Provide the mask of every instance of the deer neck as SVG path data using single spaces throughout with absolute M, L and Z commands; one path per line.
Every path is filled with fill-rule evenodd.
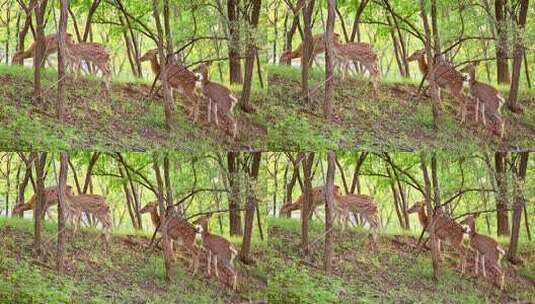
M 419 221 L 422 226 L 422 227 L 426 227 L 428 223 L 428 218 L 427 214 L 425 210 L 425 206 L 418 211 L 418 217 Z
M 151 212 L 150 211 L 151 220 L 154 226 L 157 227 L 159 226 L 160 222 L 160 218 L 156 209 Z
M 161 67 L 159 63 L 157 58 L 155 57 L 150 60 L 152 70 L 155 75 L 159 75 L 160 73 Z
M 418 65 L 419 69 L 422 74 L 427 74 L 428 70 L 428 66 L 424 57 L 420 57 L 422 58 L 418 59 Z

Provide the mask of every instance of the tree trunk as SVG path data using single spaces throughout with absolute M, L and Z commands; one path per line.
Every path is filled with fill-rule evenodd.
M 509 69 L 507 55 L 508 57 L 508 25 L 506 8 L 507 0 L 495 0 L 495 9 L 496 23 L 497 33 L 496 48 L 497 70 L 498 83 L 503 84 L 509 84 L 510 82 Z
M 63 121 L 64 117 L 64 106 L 65 84 L 65 45 L 66 31 L 68 19 L 69 0 L 61 0 L 61 6 L 59 28 L 58 34 L 59 38 L 58 45 L 58 89 L 57 104 L 56 113 L 58 120 Z
M 496 179 L 498 191 L 496 206 L 497 212 L 497 234 L 500 236 L 507 236 L 511 233 L 509 231 L 508 210 L 508 196 L 507 191 L 508 187 L 507 182 L 507 174 L 506 161 L 507 153 L 501 152 L 495 152 L 495 163 Z
M 230 81 L 231 84 L 242 84 L 243 81 L 241 69 L 240 52 L 240 26 L 238 4 L 239 0 L 228 0 L 227 6 L 227 10 L 229 25 L 229 53 L 228 55 L 229 59 Z
M 507 255 L 508 260 L 514 263 L 518 262 L 517 252 L 518 250 L 519 236 L 521 224 L 522 214 L 525 205 L 524 186 L 529 156 L 529 152 L 520 152 L 520 163 L 518 164 L 518 168 L 515 173 L 515 200 L 513 208 L 512 225 L 512 231 L 510 239 L 510 243 Z
M 509 109 L 513 112 L 518 113 L 523 111 L 517 102 L 518 96 L 518 91 L 519 87 L 522 64 L 524 57 L 524 49 L 525 29 L 527 17 L 528 5 L 529 0 L 520 0 L 520 12 L 517 24 L 516 35 L 514 46 L 513 64 L 512 79 L 511 83 L 509 96 L 507 104 Z
M 58 185 L 58 233 L 57 256 L 57 269 L 59 273 L 63 272 L 64 266 L 65 228 L 65 215 L 66 193 L 65 195 L 68 170 L 68 155 L 63 152 L 60 155 L 60 169 Z
M 261 0 L 253 0 L 252 5 L 252 11 L 250 20 L 249 24 L 248 35 L 248 39 L 246 56 L 245 69 L 245 77 L 242 91 L 242 95 L 240 101 L 240 106 L 242 110 L 248 113 L 252 113 L 256 111 L 255 110 L 250 103 L 251 87 L 252 89 L 253 72 L 256 56 L 256 30 L 258 25 L 260 13 L 261 5 Z
M 44 193 L 45 183 L 45 168 L 47 156 L 47 152 L 42 152 L 44 153 L 40 153 L 39 157 L 35 158 L 36 179 L 36 193 L 38 198 L 33 210 L 34 228 L 34 235 L 33 254 L 34 258 L 40 259 L 41 255 L 41 237 L 42 223 L 44 216 L 44 212 L 46 208 L 46 205 Z
M 303 8 L 304 32 L 303 50 L 301 64 L 302 70 L 301 77 L 302 75 L 302 80 L 301 84 L 302 88 L 302 96 L 305 104 L 308 105 L 310 104 L 310 100 L 309 75 L 309 71 L 312 63 L 313 57 L 313 46 L 312 23 L 312 17 L 314 9 L 315 0 L 311 0 L 306 2 L 305 6 Z
M 161 174 L 160 169 L 159 161 L 160 155 L 156 152 L 153 157 L 153 167 L 155 174 L 157 185 L 156 193 L 160 214 L 161 226 L 159 230 L 162 235 L 163 240 L 164 244 L 164 258 L 166 273 L 166 279 L 169 281 L 173 281 L 175 277 L 174 260 L 173 250 L 172 249 L 167 226 L 168 222 L 167 217 L 172 216 L 165 211 L 168 209 L 165 205 L 164 196 L 164 185 Z
M 139 230 L 140 226 L 134 214 L 133 202 L 132 193 L 128 186 L 127 178 L 125 174 L 121 164 L 119 162 L 118 164 L 118 168 L 122 181 L 123 190 L 125 194 L 125 199 L 127 207 L 127 210 L 131 219 L 132 225 L 135 230 Z
M 303 162 L 304 186 L 303 193 L 304 191 L 304 202 L 301 209 L 301 220 L 302 246 L 304 254 L 307 255 L 309 254 L 309 221 L 311 217 L 312 209 L 313 205 L 312 182 L 312 165 L 313 167 L 315 152 L 309 152 L 311 153 L 306 153 Z
M 36 34 L 36 47 L 34 51 L 33 65 L 34 67 L 34 97 L 35 101 L 39 106 L 43 106 L 43 99 L 41 88 L 41 69 L 44 63 L 45 57 L 45 36 L 44 32 L 45 24 L 45 14 L 48 0 L 42 0 L 38 1 L 35 7 L 35 11 L 37 27 Z
M 230 234 L 231 236 L 235 235 L 240 236 L 242 235 L 241 214 L 240 209 L 241 201 L 240 188 L 239 167 L 237 162 L 239 156 L 239 152 L 227 152 L 227 160 L 229 180 L 230 191 L 229 208 Z
M 240 260 L 249 265 L 251 261 L 250 255 L 252 232 L 254 222 L 254 218 L 258 200 L 256 196 L 257 190 L 257 182 L 260 164 L 261 156 L 261 152 L 253 152 L 253 158 L 252 162 L 251 167 L 248 173 L 248 195 L 246 208 L 245 213 L 244 236 L 243 234 L 242 246 L 240 252 Z
M 438 251 L 437 243 L 437 239 L 435 233 L 435 214 L 434 209 L 431 202 L 432 198 L 432 186 L 430 178 L 428 173 L 427 166 L 427 157 L 424 151 L 421 155 L 421 168 L 425 185 L 425 189 L 424 193 L 427 213 L 430 218 L 428 224 L 427 230 L 428 230 L 431 242 L 432 263 L 433 269 L 433 278 L 436 282 L 440 275 L 440 269 Z
M 170 153 L 166 152 L 164 158 L 164 176 L 165 186 L 166 192 L 167 206 L 169 206 L 173 205 L 174 199 L 173 190 L 171 182 L 170 173 L 170 163 L 169 154 Z
M 325 42 L 326 53 L 325 56 L 325 89 L 324 110 L 324 114 L 326 119 L 331 119 L 332 115 L 332 102 L 334 94 L 333 63 L 335 54 L 334 53 L 334 30 L 336 14 L 336 0 L 328 0 L 328 15 L 325 36 L 326 37 Z
M 335 152 L 330 151 L 332 152 L 328 152 L 328 164 L 325 188 L 325 254 L 324 267 L 327 274 L 331 274 L 332 270 L 333 244 L 334 240 L 333 221 L 334 203 L 335 205 L 334 196 L 334 183 L 336 167 L 336 156 Z M 330 0 L 330 4 L 330 5 L 337 4 L 331 2 L 335 2 L 334 0 Z

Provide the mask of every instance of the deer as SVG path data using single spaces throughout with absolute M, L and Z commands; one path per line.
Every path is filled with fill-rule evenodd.
M 434 216 L 434 229 L 437 240 L 438 253 L 440 258 L 443 259 L 440 250 L 442 241 L 448 242 L 455 250 L 459 256 L 459 265 L 461 269 L 461 273 L 464 273 L 465 263 L 465 249 L 463 245 L 463 241 L 466 237 L 465 233 L 466 231 L 462 225 L 454 221 L 450 216 L 440 209 L 437 209 Z M 418 213 L 418 218 L 421 225 L 426 231 L 429 231 L 429 226 L 431 217 L 429 217 L 426 211 L 426 205 L 424 200 L 416 203 L 406 211 L 410 214 L 414 213 Z
M 67 217 L 70 221 L 74 223 L 74 233 L 76 233 L 79 228 L 80 223 L 83 213 L 94 215 L 102 225 L 106 243 L 109 241 L 112 227 L 112 223 L 109 205 L 105 198 L 99 195 L 89 194 L 72 195 L 68 193 L 67 198 L 67 204 L 65 205 L 65 209 Z
M 190 102 L 192 108 L 189 115 L 195 124 L 198 120 L 199 108 L 199 100 L 195 93 L 197 78 L 195 74 L 183 66 L 175 63 L 168 63 L 166 66 L 166 73 L 167 79 L 171 87 L 176 90 Z M 151 69 L 157 79 L 161 79 L 162 75 L 161 66 L 159 62 L 157 49 L 153 49 L 146 52 L 139 60 L 142 62 L 149 61 L 151 65 Z
M 12 64 L 23 64 L 24 60 L 30 58 L 34 58 L 34 52 L 37 46 L 37 42 L 33 42 L 28 49 L 24 50 L 17 51 L 14 55 L 12 59 Z M 48 57 L 51 53 L 56 53 L 58 49 L 58 35 L 59 34 L 56 33 L 45 36 L 45 54 L 44 58 Z M 66 45 L 71 44 L 72 42 L 72 36 L 70 33 L 66 33 Z
M 305 197 L 304 193 L 294 202 L 288 202 L 283 205 L 279 211 L 279 215 L 282 216 L 284 215 L 289 217 L 292 211 L 298 210 L 302 210 L 302 204 L 304 203 Z M 313 211 L 317 207 L 325 202 L 324 186 L 318 186 L 311 189 L 312 193 L 313 203 Z M 333 190 L 335 197 L 339 195 L 339 186 L 335 185 Z
M 363 218 L 363 220 L 369 224 L 373 241 L 376 242 L 376 231 L 379 226 L 378 211 L 377 204 L 372 197 L 364 195 L 346 194 L 348 195 L 335 195 L 335 207 L 337 215 L 336 216 L 342 224 L 342 229 L 344 231 L 351 213 L 358 214 Z
M 462 73 L 466 73 L 467 75 L 470 91 L 470 95 L 476 100 L 475 119 L 477 123 L 480 114 L 481 115 L 484 126 L 487 127 L 486 114 L 496 121 L 499 128 L 499 132 L 500 138 L 503 137 L 505 129 L 505 122 L 502 117 L 501 110 L 502 107 L 505 103 L 505 98 L 501 95 L 497 89 L 490 85 L 476 80 L 475 72 L 476 66 L 470 63 L 465 66 L 461 71 Z
M 467 85 L 467 79 L 461 73 L 456 70 L 449 64 L 443 60 L 435 60 L 434 66 L 434 77 L 439 89 L 439 99 L 440 97 L 440 89 L 443 89 L 449 92 L 457 101 L 460 107 L 457 114 L 461 119 L 461 123 L 464 123 L 466 114 L 465 96 L 462 89 Z M 407 58 L 407 62 L 417 61 L 420 72 L 424 75 L 428 75 L 429 69 L 426 59 L 426 52 L 424 48 L 420 50 L 416 51 Z
M 313 60 L 317 55 L 325 52 L 325 33 L 321 33 L 319 34 L 313 35 L 312 39 L 313 51 L 313 56 L 312 54 Z M 304 43 L 302 43 L 293 51 L 289 50 L 284 51 L 281 56 L 279 61 L 282 63 L 286 63 L 293 59 L 298 58 L 302 58 L 303 55 Z M 333 42 L 338 43 L 341 36 L 337 33 L 334 33 Z
M 87 42 L 82 42 L 78 43 L 68 43 L 67 46 L 66 53 L 67 57 L 71 63 L 73 68 L 76 72 L 77 77 L 78 76 L 82 62 L 93 63 L 102 73 L 106 81 L 106 87 L 109 88 L 110 79 L 111 75 L 110 58 L 111 57 L 109 52 L 103 45 L 99 43 Z
M 139 211 L 140 214 L 149 213 L 151 218 L 151 220 L 155 228 L 159 227 L 161 219 L 160 218 L 158 210 L 158 201 L 153 201 L 155 202 L 151 202 L 146 205 L 141 209 Z
M 236 290 L 237 284 L 237 272 L 234 266 L 234 260 L 238 253 L 237 249 L 235 249 L 231 242 L 221 236 L 210 233 L 208 230 L 210 215 L 206 216 L 202 216 L 195 221 L 194 223 L 197 229 L 197 239 L 202 240 L 202 244 L 208 253 L 207 266 L 208 276 L 211 276 L 211 265 L 213 260 L 216 278 L 219 278 L 218 263 L 223 265 L 231 274 L 232 280 L 232 291 Z
M 35 208 L 37 204 L 38 200 L 37 192 L 25 203 L 23 202 L 19 204 L 15 205 L 12 211 L 12 216 L 21 216 L 24 212 L 29 210 L 33 210 L 35 215 Z M 52 187 L 47 187 L 44 189 L 45 205 L 44 209 L 48 213 L 48 208 L 58 203 L 58 189 L 57 185 Z M 66 195 L 72 193 L 72 187 L 67 184 L 65 191 Z
M 207 116 L 208 114 L 208 121 L 210 124 L 212 113 L 214 117 L 216 125 L 219 125 L 218 112 L 222 112 L 224 116 L 231 121 L 232 127 L 232 135 L 234 139 L 237 134 L 237 120 L 234 114 L 234 108 L 238 101 L 238 100 L 227 87 L 215 82 L 209 80 L 208 75 L 208 66 L 203 63 L 198 66 L 194 71 L 196 74 L 198 79 L 196 84 L 199 89 L 202 90 L 203 94 L 208 101 Z
M 378 93 L 378 83 L 379 71 L 377 63 L 378 57 L 370 44 L 366 43 L 348 43 L 342 44 L 335 41 L 335 56 L 340 62 L 340 66 L 343 67 L 343 79 L 349 68 L 349 65 L 353 62 L 359 62 L 368 72 L 370 76 L 373 87 L 374 93 L 376 96 Z
M 501 260 L 505 254 L 504 249 L 500 247 L 497 241 L 490 237 L 476 232 L 475 221 L 479 215 L 468 215 L 461 223 L 461 225 L 465 226 L 469 240 L 470 247 L 475 250 L 476 254 L 475 261 L 475 274 L 478 275 L 479 271 L 479 266 L 481 265 L 483 276 L 485 279 L 487 276 L 486 271 L 486 267 L 489 266 L 497 272 L 500 281 L 499 285 L 501 290 L 503 289 L 505 281 L 505 274 L 501 267 Z

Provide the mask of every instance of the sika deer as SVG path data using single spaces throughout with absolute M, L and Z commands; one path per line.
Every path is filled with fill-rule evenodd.
M 378 211 L 377 204 L 370 196 L 362 195 L 349 194 L 347 195 L 339 195 L 335 196 L 337 216 L 343 225 L 343 230 L 345 229 L 351 213 L 358 214 L 370 225 L 370 230 L 374 243 L 376 240 L 376 231 L 379 226 Z
M 189 251 L 192 257 L 189 267 L 190 269 L 193 268 L 193 275 L 197 272 L 199 264 L 198 255 L 198 250 L 195 244 L 197 230 L 195 226 L 187 221 L 183 218 L 175 213 L 172 207 L 168 207 L 166 216 L 167 230 L 168 235 L 173 241 L 177 241 L 181 242 L 188 252 Z M 162 230 L 163 224 L 165 223 L 161 223 L 162 226 L 158 227 L 158 231 Z
M 476 233 L 475 220 L 478 216 L 468 215 L 461 223 L 461 225 L 465 226 L 470 240 L 470 247 L 476 251 L 475 266 L 475 274 L 478 276 L 480 260 L 483 275 L 486 279 L 486 265 L 488 265 L 498 273 L 500 284 L 500 289 L 503 289 L 505 278 L 505 274 L 501 268 L 501 258 L 505 255 L 505 251 L 500 247 L 497 241 L 488 236 Z
M 209 220 L 210 216 L 202 216 L 194 222 L 197 228 L 197 238 L 202 239 L 203 246 L 208 252 L 208 258 L 207 267 L 209 277 L 211 274 L 211 262 L 213 258 L 216 277 L 219 278 L 218 262 L 223 264 L 224 267 L 231 273 L 232 279 L 232 290 L 236 290 L 237 284 L 237 272 L 234 267 L 234 260 L 238 253 L 238 252 L 233 246 L 231 242 L 221 236 L 210 233 L 208 229 Z
M 108 89 L 111 75 L 110 58 L 111 57 L 109 52 L 102 44 L 96 43 L 92 43 L 82 42 L 77 44 L 71 43 L 67 45 L 66 53 L 73 66 L 73 68 L 77 75 L 79 74 L 80 68 L 83 60 L 88 63 L 93 63 L 102 73 L 106 80 L 106 85 Z
M 28 202 L 24 203 L 18 204 L 13 208 L 12 212 L 12 216 L 21 216 L 24 212 L 29 210 L 33 210 L 35 215 L 35 209 L 38 199 L 37 193 L 35 193 Z M 48 211 L 49 207 L 58 203 L 58 188 L 55 186 L 51 187 L 44 188 L 45 206 L 44 210 Z M 65 191 L 66 195 L 72 195 L 72 186 L 67 185 Z
M 211 81 L 208 78 L 208 68 L 206 64 L 200 64 L 194 71 L 197 75 L 198 80 L 196 85 L 202 90 L 203 94 L 208 100 L 208 108 L 207 112 L 208 118 L 208 122 L 211 122 L 211 114 L 213 113 L 216 125 L 219 125 L 218 112 L 220 111 L 231 121 L 232 127 L 232 135 L 234 139 L 237 134 L 237 121 L 234 115 L 234 108 L 238 101 L 238 100 L 229 89 L 222 85 Z
M 461 123 L 464 123 L 466 114 L 465 96 L 463 92 L 463 88 L 467 80 L 461 73 L 457 71 L 449 64 L 443 60 L 435 60 L 434 66 L 435 80 L 439 88 L 447 90 L 457 101 L 459 103 L 460 109 L 457 114 L 461 116 Z M 415 52 L 407 58 L 407 61 L 417 61 L 420 71 L 423 75 L 427 75 L 429 71 L 428 65 L 426 61 L 426 52 L 424 48 Z M 440 89 L 439 91 L 439 99 L 440 97 Z
M 165 74 L 171 87 L 176 90 L 187 99 L 192 108 L 189 114 L 194 123 L 198 121 L 199 106 L 199 102 L 198 98 L 195 94 L 196 83 L 197 81 L 197 76 L 182 65 L 174 64 L 167 64 Z M 147 61 L 151 62 L 151 68 L 153 72 L 158 79 L 161 79 L 161 66 L 158 59 L 158 49 L 153 49 L 144 54 L 139 60 L 142 62 Z
M 377 96 L 378 90 L 378 84 L 379 70 L 377 64 L 378 57 L 373 48 L 370 44 L 366 43 L 347 43 L 345 44 L 335 43 L 335 53 L 340 62 L 340 65 L 344 67 L 343 77 L 345 77 L 350 64 L 353 62 L 358 62 L 367 70 L 370 75 L 374 91 Z
M 471 64 L 468 64 L 460 71 L 468 74 L 469 80 L 470 94 L 474 97 L 476 101 L 475 119 L 477 123 L 480 113 L 482 117 L 484 126 L 487 126 L 486 115 L 487 114 L 492 118 L 496 120 L 499 130 L 500 137 L 504 136 L 505 123 L 502 118 L 501 109 L 505 101 L 505 100 L 495 88 L 487 84 L 476 80 L 475 73 L 475 65 Z
M 12 64 L 23 64 L 24 59 L 30 58 L 34 58 L 34 51 L 38 43 L 35 42 L 26 50 L 17 51 L 14 55 L 12 59 Z M 53 53 L 57 52 L 58 48 L 58 33 L 45 36 L 45 54 L 44 58 Z M 66 35 L 66 45 L 72 44 L 72 35 L 68 33 Z
M 464 273 L 465 261 L 465 249 L 463 245 L 463 241 L 466 231 L 461 225 L 453 220 L 449 215 L 444 213 L 442 210 L 438 209 L 435 214 L 434 224 L 435 224 L 434 228 L 437 239 L 439 256 L 442 258 L 440 251 L 440 247 L 441 241 L 446 241 L 453 247 L 454 247 L 459 256 L 460 262 L 461 273 Z M 410 214 L 413 213 L 417 213 L 421 226 L 428 231 L 431 217 L 427 216 L 425 201 L 422 201 L 415 204 L 406 211 Z
M 325 52 L 325 33 L 320 33 L 322 34 L 317 34 L 313 36 L 313 42 L 312 40 L 313 48 L 313 59 L 319 54 Z M 283 52 L 280 58 L 280 63 L 288 63 L 291 59 L 300 58 L 303 56 L 304 43 L 301 43 L 295 51 L 288 50 Z M 338 43 L 340 35 L 338 33 L 334 33 L 334 44 Z
M 153 201 L 155 202 L 151 202 L 146 205 L 141 209 L 139 211 L 140 214 L 149 213 L 151 217 L 151 220 L 155 228 L 160 226 L 160 218 L 158 210 L 158 201 Z
M 109 242 L 112 224 L 109 205 L 105 198 L 99 195 L 87 194 L 73 195 L 66 195 L 67 201 L 65 208 L 67 216 L 74 224 L 74 234 L 78 230 L 83 213 L 94 215 L 102 225 L 106 242 Z
M 281 208 L 279 212 L 280 216 L 286 216 L 291 217 L 291 212 L 297 210 L 301 210 L 305 197 L 304 193 L 294 202 L 288 202 L 284 204 Z M 323 191 L 325 186 L 318 186 L 320 187 L 315 187 L 311 189 L 312 193 L 313 203 L 313 211 L 317 207 L 325 202 L 325 196 Z M 334 185 L 334 193 L 335 197 L 339 195 L 339 186 Z

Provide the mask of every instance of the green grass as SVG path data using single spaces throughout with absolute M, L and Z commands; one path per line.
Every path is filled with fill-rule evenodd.
M 312 220 L 310 228 L 310 240 L 319 240 L 308 257 L 303 256 L 300 249 L 300 221 L 286 218 L 268 218 L 269 226 L 277 231 L 270 238 L 270 276 L 270 284 L 268 290 L 269 299 L 275 303 L 285 303 L 279 299 L 292 299 L 287 303 L 498 303 L 514 300 L 525 301 L 535 297 L 535 288 L 526 286 L 526 283 L 508 282 L 504 293 L 499 292 L 491 282 L 473 278 L 471 273 L 463 275 L 453 269 L 457 262 L 448 259 L 442 264 L 439 282 L 434 281 L 430 253 L 425 251 L 417 255 L 409 248 L 398 249 L 390 240 L 401 234 L 405 239 L 417 232 L 388 231 L 379 238 L 377 247 L 373 247 L 368 238 L 366 230 L 359 228 L 344 232 L 336 231 L 334 262 L 334 272 L 330 276 L 323 272 L 323 224 Z M 535 248 L 523 240 L 520 254 L 531 257 L 517 273 L 525 280 L 530 279 L 533 274 L 533 256 Z M 509 264 L 505 268 L 513 268 Z

